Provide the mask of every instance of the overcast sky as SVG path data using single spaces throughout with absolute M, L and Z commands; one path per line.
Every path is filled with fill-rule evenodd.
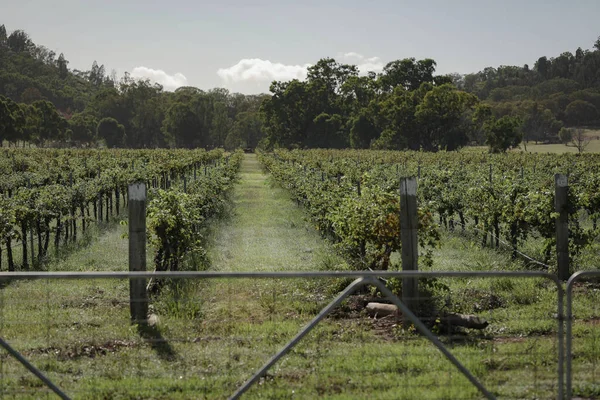
M 438 74 L 454 72 L 465 73 L 478 71 L 488 66 L 533 64 L 541 56 L 555 56 L 564 51 L 574 52 L 579 46 L 589 50 L 600 33 L 600 0 L 430 0 L 426 1 L 304 0 L 223 0 L 215 1 L 193 0 L 95 0 L 0 0 L 0 24 L 5 24 L 8 31 L 24 29 L 36 43 L 64 54 L 71 68 L 89 70 L 94 60 L 121 75 L 127 70 L 135 77 L 147 77 L 163 84 L 168 91 L 186 84 L 204 89 L 223 87 L 244 93 L 267 92 L 271 81 L 305 77 L 307 66 L 324 57 L 358 65 L 362 71 L 379 71 L 389 61 L 410 57 L 420 59 L 428 57 L 436 60 Z

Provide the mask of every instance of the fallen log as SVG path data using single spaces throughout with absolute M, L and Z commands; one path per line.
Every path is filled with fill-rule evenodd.
M 397 306 L 392 304 L 377 303 L 373 302 L 369 302 L 366 306 L 366 309 L 369 315 L 377 317 L 384 317 L 390 315 L 395 315 L 399 317 L 400 313 Z
M 489 324 L 486 320 L 482 318 L 475 315 L 462 314 L 454 313 L 449 313 L 439 319 L 446 325 L 454 326 L 458 326 L 473 329 L 485 329 Z
M 489 324 L 486 320 L 475 315 L 452 313 L 448 313 L 438 318 L 444 326 L 458 326 L 473 329 L 485 329 Z M 394 315 L 398 317 L 402 314 L 401 313 L 396 305 L 373 302 L 369 302 L 365 308 L 370 316 L 379 317 L 379 318 Z

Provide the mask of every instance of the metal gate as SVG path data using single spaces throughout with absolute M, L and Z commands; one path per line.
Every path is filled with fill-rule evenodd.
M 130 280 L 136 278 L 161 278 L 184 279 L 245 279 L 338 278 L 355 278 L 353 282 L 342 291 L 274 355 L 232 394 L 230 398 L 237 399 L 260 380 L 279 361 L 349 296 L 362 287 L 369 286 L 375 287 L 402 312 L 403 317 L 411 321 L 415 328 L 440 351 L 443 356 L 486 398 L 492 399 L 496 398 L 492 390 L 488 388 L 454 356 L 448 347 L 395 295 L 388 289 L 381 279 L 400 278 L 470 278 L 474 279 L 493 278 L 541 279 L 550 282 L 556 289 L 556 336 L 557 344 L 555 384 L 557 399 L 564 398 L 563 380 L 564 350 L 563 311 L 563 290 L 561 282 L 554 275 L 538 272 L 469 272 L 379 271 L 373 272 L 339 271 L 329 272 L 258 272 L 254 273 L 226 272 L 122 272 L 115 273 L 106 272 L 62 272 L 46 273 L 40 272 L 0 273 L 0 284 L 4 280 L 40 279 L 49 280 L 94 279 L 111 279 Z M 63 391 L 21 354 L 9 345 L 4 339 L 0 338 L 0 345 L 37 377 L 49 388 L 60 397 L 64 399 L 70 398 Z M 570 379 L 571 323 L 567 327 L 567 396 L 571 393 Z M 571 279 L 567 288 L 567 315 L 571 316 L 571 291 L 574 281 L 584 274 L 576 274 Z M 594 274 L 600 277 L 600 271 Z M 585 273 L 587 277 L 593 273 Z

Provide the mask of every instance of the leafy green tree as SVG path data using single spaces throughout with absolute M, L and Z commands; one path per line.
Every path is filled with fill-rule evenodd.
M 353 148 L 369 148 L 372 142 L 377 139 L 380 133 L 375 123 L 371 114 L 368 109 L 362 109 L 350 119 L 350 146 Z
M 482 144 L 485 143 L 485 124 L 492 118 L 493 114 L 492 107 L 488 104 L 484 103 L 480 103 L 475 106 L 474 111 L 471 117 L 471 120 L 473 124 L 473 129 L 469 132 L 471 132 L 470 140 L 478 144 Z
M 599 117 L 598 110 L 594 105 L 586 101 L 582 100 L 575 100 L 568 105 L 565 110 L 565 117 L 567 122 L 572 125 L 586 125 L 596 121 Z
M 352 77 L 358 77 L 358 68 L 354 65 L 342 64 L 338 63 L 332 58 L 325 58 L 320 60 L 313 66 L 308 67 L 307 78 L 307 82 L 312 83 L 318 81 L 324 84 L 327 91 L 332 94 L 339 94 L 346 81 Z
M 505 152 L 509 149 L 518 146 L 522 139 L 522 135 L 519 129 L 521 122 L 518 118 L 514 117 L 505 116 L 498 119 L 493 118 L 485 126 L 487 137 L 486 143 L 489 147 L 490 152 L 495 153 Z
M 223 102 L 219 101 L 213 104 L 213 109 L 211 125 L 211 141 L 212 146 L 217 147 L 223 146 L 226 138 L 228 134 L 231 130 L 232 122 L 228 115 L 227 106 Z
M 555 138 L 562 126 L 562 123 L 556 119 L 551 111 L 538 103 L 526 103 L 521 106 L 522 111 L 521 111 L 523 123 L 522 129 L 524 141 L 526 142 L 531 141 L 546 141 L 552 138 Z
M 163 123 L 163 131 L 169 143 L 174 147 L 182 147 L 186 148 L 201 147 L 206 146 L 206 141 L 201 130 L 202 128 L 197 116 L 192 108 L 189 104 L 181 103 L 178 102 L 171 105 L 167 111 Z
M 44 100 L 40 100 L 33 103 L 32 106 L 39 119 L 39 127 L 36 135 L 32 139 L 39 145 L 44 146 L 46 141 L 51 140 L 58 140 L 62 139 L 62 135 L 67 127 L 67 122 L 57 111 L 55 106 L 51 102 Z
M 571 141 L 573 137 L 573 131 L 572 129 L 563 127 L 564 128 L 561 128 L 558 134 L 558 136 L 562 144 L 568 145 Z
M 249 111 L 239 113 L 233 126 L 225 141 L 225 146 L 227 149 L 244 148 L 256 148 L 263 137 L 263 133 L 262 122 L 258 113 Z
M 418 150 L 421 146 L 421 128 L 418 124 L 415 116 L 416 112 L 416 108 L 420 101 L 419 97 L 416 92 L 407 91 L 401 86 L 397 86 L 393 92 L 382 101 L 371 106 L 376 109 L 376 117 L 375 124 L 381 131 L 380 137 L 375 140 L 372 147 L 378 149 L 409 149 Z
M 7 40 L 8 38 L 6 29 L 4 24 L 0 25 L 0 48 L 7 46 Z
M 17 53 L 28 52 L 32 50 L 34 46 L 33 42 L 32 42 L 27 33 L 22 30 L 15 30 L 8 36 L 7 41 L 8 46 L 13 52 Z
M 90 143 L 95 140 L 98 123 L 97 119 L 92 114 L 86 113 L 75 113 L 68 122 L 69 128 L 71 131 L 71 140 L 76 143 L 82 145 L 80 144 Z
M 30 87 L 23 91 L 20 97 L 21 97 L 21 102 L 25 103 L 26 104 L 31 104 L 39 100 L 44 100 L 44 98 L 40 91 L 36 88 Z
M 162 87 L 157 84 L 153 84 L 148 80 L 141 80 L 122 84 L 120 88 L 121 95 L 118 99 L 119 106 L 127 133 L 127 146 L 131 148 L 152 147 L 165 146 L 164 136 L 161 130 L 165 112 L 166 104 Z
M 435 150 L 439 149 L 454 150 L 466 145 L 468 141 L 468 133 L 472 128 L 470 114 L 478 102 L 476 96 L 457 90 L 452 84 L 445 84 L 428 91 L 423 100 L 416 108 L 415 117 L 422 129 L 421 144 L 425 150 Z
M 61 53 L 58 58 L 57 61 L 57 65 L 60 79 L 66 79 L 68 75 L 68 70 L 67 66 L 69 62 L 64 57 L 63 53 Z
M 4 140 L 10 140 L 11 134 L 15 129 L 16 122 L 5 98 L 0 96 L 0 145 L 1 147 Z
M 98 138 L 103 139 L 106 143 L 107 147 L 111 148 L 115 147 L 119 147 L 124 145 L 126 140 L 125 133 L 125 129 L 123 125 L 119 124 L 119 122 L 113 118 L 108 117 L 102 119 L 98 124 L 96 132 Z
M 393 61 L 387 64 L 384 68 L 380 80 L 381 87 L 386 91 L 390 91 L 399 86 L 403 87 L 407 90 L 415 90 L 420 87 L 422 83 L 433 83 L 434 79 L 433 75 L 435 71 L 436 63 L 433 59 L 427 59 L 416 61 L 415 57 L 406 59 Z
M 94 86 L 98 88 L 99 87 L 104 83 L 105 79 L 105 69 L 104 65 L 98 66 L 98 65 L 97 61 L 94 61 L 91 70 L 90 70 L 88 79 L 90 83 Z

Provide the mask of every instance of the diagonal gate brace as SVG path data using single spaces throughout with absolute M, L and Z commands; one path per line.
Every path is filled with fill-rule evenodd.
M 7 352 L 17 360 L 24 366 L 32 373 L 37 377 L 49 388 L 63 400 L 70 400 L 70 398 L 59 388 L 53 383 L 38 369 L 33 365 L 24 357 L 16 350 L 12 347 L 4 340 L 0 337 L 0 346 L 4 348 Z
M 357 279 L 347 287 L 312 320 L 292 339 L 276 354 L 268 361 L 264 365 L 230 397 L 230 400 L 238 399 L 243 394 L 254 384 L 278 361 L 284 356 L 307 334 L 345 299 L 360 287 L 366 285 L 371 285 L 375 286 L 391 301 L 402 311 L 403 315 L 409 318 L 417 329 L 442 352 L 442 353 L 475 387 L 488 399 L 495 399 L 495 396 L 486 389 L 469 370 L 460 363 L 448 350 L 443 344 L 398 297 L 394 294 L 382 283 L 378 280 L 372 277 L 363 277 Z

